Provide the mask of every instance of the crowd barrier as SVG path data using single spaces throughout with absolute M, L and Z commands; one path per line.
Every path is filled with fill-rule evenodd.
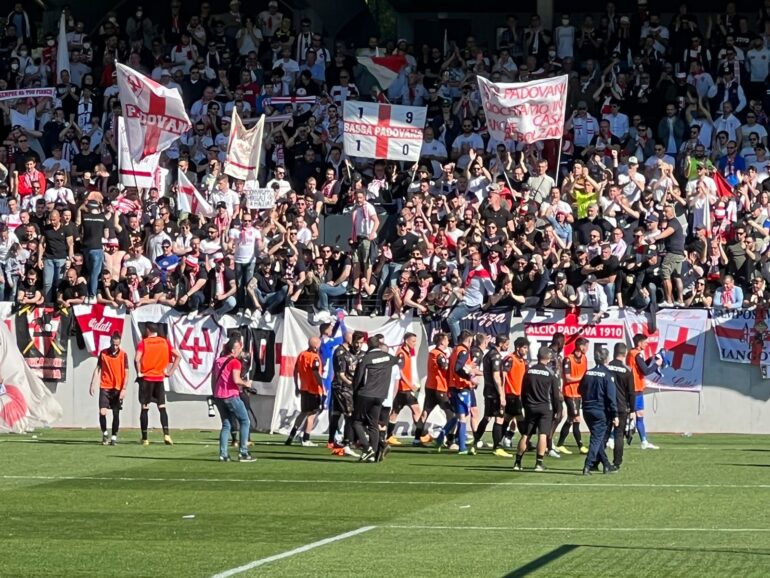
M 663 311 L 658 320 L 658 334 L 653 334 L 652 348 L 673 350 L 674 367 L 652 377 L 646 392 L 647 420 L 650 431 L 690 433 L 770 433 L 770 381 L 765 379 L 770 337 L 762 312 L 741 310 L 726 313 L 690 312 L 678 318 L 669 318 Z M 310 324 L 306 312 L 291 308 L 268 325 L 226 315 L 218 328 L 211 317 L 191 320 L 163 306 L 148 306 L 141 308 L 122 324 L 123 346 L 133 362 L 136 334 L 145 320 L 161 321 L 186 360 L 184 376 L 168 386 L 169 413 L 173 429 L 218 429 L 220 419 L 208 417 L 204 379 L 190 378 L 204 373 L 226 334 L 236 329 L 249 334 L 255 356 L 252 375 L 258 394 L 251 399 L 259 430 L 285 433 L 298 408 L 293 393 L 293 360 L 318 328 Z M 581 335 L 588 337 L 592 348 L 600 344 L 611 347 L 614 342 L 627 341 L 633 333 L 646 330 L 644 318 L 615 310 L 597 323 L 592 314 L 553 311 L 525 313 L 524 318 L 494 311 L 471 315 L 463 323 L 465 327 L 494 334 L 507 329 L 513 338 L 526 334 L 532 343 L 532 353 L 556 331 L 564 332 L 570 341 Z M 93 331 L 82 350 L 74 337 L 65 344 L 57 382 L 46 382 L 63 409 L 60 427 L 94 427 L 97 423 L 97 398 L 89 396 L 89 384 L 97 361 L 91 352 L 111 329 L 107 321 L 90 320 Z M 382 317 L 347 317 L 347 327 L 385 334 L 390 345 L 395 345 L 406 330 L 418 335 L 417 369 L 423 383 L 429 337 L 436 325 L 411 318 L 392 320 Z M 11 311 L 10 303 L 0 303 L 0 317 L 16 336 L 18 349 L 33 348 L 44 332 L 34 323 Z M 139 412 L 133 363 L 129 364 L 129 394 L 125 399 L 122 421 L 125 427 L 137 427 Z M 407 433 L 410 419 L 406 411 L 399 418 L 399 433 Z M 316 433 L 325 429 L 325 416 Z M 207 340 L 218 331 L 222 336 Z M 682 326 L 692 333 L 682 334 Z M 21 330 L 31 326 L 28 335 Z M 679 374 L 692 376 L 687 380 Z

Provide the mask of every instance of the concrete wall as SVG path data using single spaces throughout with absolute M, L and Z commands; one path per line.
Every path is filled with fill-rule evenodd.
M 721 362 L 714 338 L 710 334 L 706 340 L 704 389 L 700 394 L 687 392 L 650 392 L 646 396 L 648 430 L 666 432 L 770 434 L 770 381 L 762 378 L 759 368 L 743 364 Z M 84 351 L 78 350 L 73 338 L 68 355 L 68 379 L 53 388 L 57 399 L 64 408 L 64 417 L 58 426 L 94 428 L 98 425 L 98 398 L 90 397 L 88 391 L 95 360 Z M 172 429 L 219 429 L 219 418 L 208 418 L 205 398 L 179 395 L 170 393 L 168 410 Z M 130 391 L 125 401 L 122 421 L 123 427 L 138 428 L 139 407 L 132 365 L 130 369 Z M 255 396 L 253 406 L 261 429 L 268 429 L 273 408 L 273 397 Z M 134 351 L 130 323 L 126 323 L 123 345 L 133 361 Z M 150 416 L 152 427 L 159 427 L 157 412 L 153 409 Z M 518 335 L 521 329 L 520 318 L 513 322 L 513 334 Z

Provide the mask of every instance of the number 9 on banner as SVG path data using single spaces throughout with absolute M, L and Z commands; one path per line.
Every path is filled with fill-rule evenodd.
M 365 158 L 372 158 L 409 161 L 413 162 L 418 160 L 423 142 L 423 131 L 426 120 L 426 109 L 422 107 L 410 107 L 376 103 L 346 102 L 344 106 L 344 143 L 345 153 L 349 156 Z

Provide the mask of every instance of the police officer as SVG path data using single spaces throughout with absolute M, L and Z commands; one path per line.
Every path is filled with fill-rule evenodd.
M 617 411 L 619 426 L 608 429 L 605 442 L 612 440 L 608 447 L 613 448 L 613 465 L 619 470 L 623 461 L 624 439 L 624 431 L 629 415 L 634 416 L 635 400 L 636 395 L 633 376 L 630 369 L 624 362 L 628 349 L 624 343 L 617 343 L 614 348 L 614 359 L 607 366 L 613 373 L 615 379 Z M 615 436 L 610 436 L 613 431 Z
M 604 465 L 604 474 L 610 474 L 619 471 L 609 461 L 604 449 L 607 429 L 611 424 L 617 427 L 619 423 L 617 415 L 616 390 L 613 374 L 606 366 L 609 359 L 609 353 L 607 349 L 600 347 L 595 350 L 594 357 L 597 366 L 587 371 L 581 380 L 578 391 L 583 400 L 583 413 L 590 432 L 590 440 L 589 451 L 583 469 L 583 475 L 590 475 L 592 467 L 599 460 Z
M 503 354 L 507 351 L 510 341 L 508 335 L 498 335 L 489 347 L 482 360 L 483 379 L 484 385 L 483 389 L 485 414 L 484 421 L 494 420 L 492 433 L 493 441 L 493 454 L 503 457 L 512 457 L 500 445 L 503 437 L 505 398 L 504 393 L 502 368 Z
M 546 470 L 543 459 L 547 446 L 547 437 L 551 429 L 553 421 L 559 409 L 560 399 L 560 382 L 548 366 L 554 352 L 549 348 L 544 346 L 538 350 L 537 363 L 528 369 L 523 379 L 521 396 L 525 415 L 525 423 L 519 443 L 514 467 L 514 471 L 522 471 L 521 460 L 527 449 L 529 440 L 537 431 L 538 436 L 537 449 L 537 458 L 535 471 L 541 472 Z
M 383 401 L 388 397 L 391 388 L 393 369 L 399 362 L 397 358 L 387 352 L 387 347 L 378 336 L 372 336 L 367 342 L 367 352 L 361 359 L 356 368 L 353 382 L 354 398 L 353 423 L 354 431 L 364 450 L 360 458 L 363 462 L 376 462 L 375 453 L 380 445 L 380 432 L 379 423 Z

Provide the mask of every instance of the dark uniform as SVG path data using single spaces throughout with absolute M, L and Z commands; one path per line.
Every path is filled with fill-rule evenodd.
M 495 379 L 495 375 L 502 381 L 502 377 L 501 373 L 503 360 L 502 356 L 496 346 L 491 345 L 482 360 L 482 366 L 484 385 L 483 391 L 485 406 L 485 411 L 484 416 L 488 418 L 495 418 L 502 417 L 503 415 L 498 387 Z
M 578 390 L 583 400 L 583 414 L 590 432 L 590 440 L 589 451 L 584 466 L 584 471 L 589 470 L 600 460 L 607 472 L 614 469 L 610 463 L 604 449 L 607 430 L 612 420 L 617 417 L 616 390 L 613 374 L 607 367 L 599 365 L 587 371 L 581 381 Z
M 366 353 L 356 367 L 353 384 L 354 394 L 353 427 L 356 435 L 366 453 L 377 449 L 380 441 L 379 422 L 383 401 L 388 397 L 392 380 L 392 368 L 400 363 L 398 358 L 377 348 Z
M 559 402 L 557 411 L 554 413 L 554 417 L 550 431 L 548 433 L 548 449 L 551 450 L 553 443 L 553 437 L 555 434 L 557 429 L 563 418 L 562 374 L 563 370 L 563 356 L 561 352 L 549 347 L 552 352 L 552 356 L 548 366 L 553 372 L 557 379 L 559 384 L 558 393 Z
M 522 431 L 522 436 L 531 437 L 536 432 L 541 435 L 548 435 L 551 429 L 554 416 L 560 406 L 560 382 L 552 370 L 544 364 L 538 363 L 529 368 L 526 373 L 522 385 L 522 403 L 525 415 L 525 425 Z
M 476 368 L 481 368 L 483 361 L 484 353 L 482 349 L 474 344 L 471 346 L 470 351 L 471 360 Z M 471 407 L 477 407 L 476 391 L 474 387 L 471 391 Z
M 612 371 L 615 379 L 616 393 L 617 416 L 619 421 L 619 426 L 614 429 L 614 438 L 613 465 L 619 468 L 623 461 L 624 439 L 624 430 L 628 417 L 629 413 L 633 412 L 635 407 L 635 392 L 633 375 L 630 369 L 622 361 L 614 360 L 607 364 L 607 368 Z M 612 428 L 608 428 L 605 443 L 610 437 Z
M 358 360 L 357 355 L 345 346 L 340 346 L 335 349 L 332 359 L 333 374 L 332 385 L 332 407 L 329 431 L 329 442 L 333 444 L 340 416 L 345 416 L 345 423 L 343 433 L 343 445 L 349 444 L 353 435 L 353 428 L 352 419 L 354 407 L 353 381 Z M 344 376 L 346 381 L 341 380 L 340 376 Z

